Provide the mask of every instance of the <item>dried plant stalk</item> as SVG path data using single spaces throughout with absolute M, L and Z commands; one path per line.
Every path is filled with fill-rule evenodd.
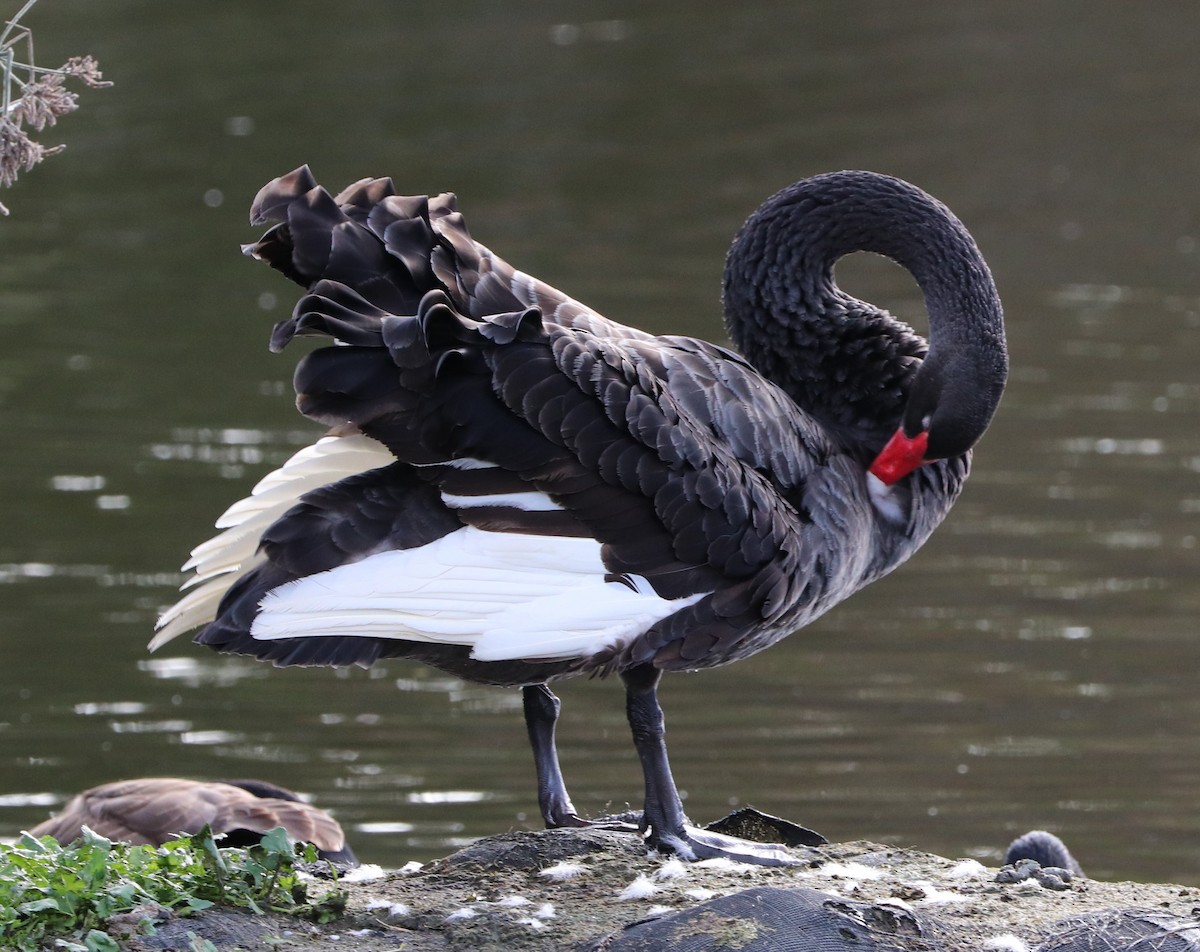
M 38 0 L 28 0 L 0 31 L 0 187 L 12 187 L 20 172 L 30 170 L 45 158 L 62 150 L 65 145 L 45 146 L 30 137 L 30 130 L 39 133 L 56 123 L 58 118 L 78 108 L 78 94 L 66 88 L 67 79 L 76 79 L 92 89 L 112 85 L 104 80 L 97 63 L 91 56 L 73 57 L 56 70 L 37 66 L 34 57 L 32 31 L 19 22 Z M 9 215 L 8 209 L 0 203 L 0 214 Z

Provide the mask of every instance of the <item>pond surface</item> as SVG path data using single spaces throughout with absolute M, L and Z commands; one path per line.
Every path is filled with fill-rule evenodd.
M 284 13 L 257 4 L 42 1 L 28 18 L 46 65 L 90 51 L 116 86 L 82 93 L 82 108 L 42 137 L 69 146 L 2 195 L 13 216 L 0 222 L 0 424 L 6 444 L 0 541 L 0 835 L 15 836 L 79 788 L 129 775 L 260 776 L 299 789 L 338 814 L 363 859 L 393 867 L 437 856 L 474 837 L 536 823 L 533 777 L 517 692 L 480 688 L 398 661 L 363 670 L 277 669 L 177 641 L 153 656 L 144 649 L 159 609 L 174 600 L 179 566 L 224 508 L 318 431 L 293 411 L 289 379 L 296 354 L 269 355 L 267 333 L 296 297 L 282 277 L 239 255 L 250 198 L 265 181 L 306 161 L 333 188 L 367 175 L 392 175 L 403 192 L 457 191 L 475 236 L 517 264 L 628 324 L 720 340 L 719 286 L 724 250 L 741 221 L 767 194 L 806 174 L 853 166 L 907 177 L 945 200 L 976 234 L 1005 298 L 1014 376 L 956 511 L 913 560 L 796 637 L 731 668 L 668 678 L 662 692 L 675 771 L 694 819 L 709 820 L 747 802 L 843 839 L 866 838 L 994 861 L 1011 836 L 1038 826 L 1060 832 L 1092 876 L 1200 883 L 1200 693 L 1197 689 L 1200 537 L 1200 74 L 1194 62 L 1200 7 L 1159 17 L 1117 0 L 1091 3 L 1087 15 L 1042 1 L 680 3 L 412 4 L 292 2 Z M 565 682 L 561 753 L 577 807 L 592 814 L 639 801 L 641 783 L 616 682 Z M 852 291 L 921 323 L 921 297 L 899 268 L 855 258 L 838 271 Z

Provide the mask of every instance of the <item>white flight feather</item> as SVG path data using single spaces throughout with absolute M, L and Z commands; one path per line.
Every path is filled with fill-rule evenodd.
M 507 507 L 524 511 L 555 511 L 564 508 L 542 492 L 528 491 L 526 492 L 504 493 L 473 496 L 441 493 L 441 497 L 447 506 L 456 509 L 488 507 Z
M 154 649 L 182 633 L 208 623 L 214 618 L 220 601 L 236 577 L 211 577 L 206 583 L 193 589 L 181 600 L 162 613 L 157 624 L 158 632 L 150 643 L 150 650 Z M 264 559 L 256 556 L 253 562 L 242 567 L 248 570 Z
M 314 636 L 360 636 L 472 646 L 472 657 L 483 661 L 584 658 L 638 635 L 658 621 L 702 598 L 703 593 L 675 600 L 660 598 L 642 579 L 637 591 L 620 582 L 608 582 L 596 540 L 491 532 L 468 526 L 423 546 L 379 554 L 280 586 L 265 596 L 250 633 L 260 640 Z
M 497 468 L 496 464 L 475 458 L 469 457 L 460 457 L 453 459 L 431 463 L 415 463 L 409 464 L 418 468 L 435 467 L 442 467 L 447 466 L 451 468 L 465 471 L 469 470 Z
M 340 436 L 327 436 L 298 451 L 280 467 L 262 478 L 248 497 L 235 503 L 217 520 L 216 527 L 225 530 L 193 549 L 182 571 L 192 573 L 181 587 L 192 591 L 161 614 L 157 625 L 158 632 L 150 644 L 151 651 L 182 633 L 212 621 L 221 599 L 237 579 L 262 561 L 257 549 L 263 532 L 306 493 L 321 486 L 394 462 L 394 457 L 384 446 L 359 433 Z

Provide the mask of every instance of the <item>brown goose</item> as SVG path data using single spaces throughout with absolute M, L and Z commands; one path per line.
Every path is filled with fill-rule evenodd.
M 282 826 L 294 840 L 313 843 L 322 857 L 343 866 L 358 865 L 353 851 L 346 844 L 342 828 L 328 813 L 304 802 L 292 791 L 258 780 L 206 782 L 175 778 L 142 778 L 108 783 L 86 790 L 70 800 L 62 811 L 29 831 L 36 837 L 48 835 L 65 845 L 80 837 L 83 825 L 110 840 L 158 846 L 182 833 L 198 833 L 207 823 L 216 834 L 226 834 L 221 845 L 244 846 L 257 842 L 265 833 Z
M 198 643 L 283 664 L 369 665 L 383 656 L 414 659 L 481 683 L 522 687 L 543 816 L 548 826 L 583 825 L 563 785 L 553 737 L 560 704 L 546 683 L 572 675 L 620 675 L 647 789 L 641 827 L 649 846 L 688 858 L 727 854 L 768 863 L 786 861 L 689 826 L 670 773 L 656 688 L 663 671 L 708 668 L 747 657 L 798 629 L 910 557 L 947 513 L 968 473 L 970 449 L 985 431 L 1003 390 L 1008 368 L 1001 307 L 989 270 L 966 229 L 943 205 L 909 183 L 870 172 L 833 173 L 800 181 L 770 198 L 742 227 L 727 258 L 724 293 L 727 328 L 741 354 L 694 338 L 653 335 L 614 322 L 510 265 L 470 237 L 453 195 L 399 197 L 388 179 L 364 179 L 332 198 L 303 167 L 264 186 L 250 210 L 253 224 L 278 223 L 245 250 L 307 289 L 291 316 L 273 330 L 273 351 L 300 335 L 335 339 L 301 359 L 294 376 L 299 410 L 332 429 L 261 483 L 217 522 L 224 531 L 192 552 L 193 591 L 163 614 L 152 648 L 199 625 Z M 905 324 L 835 286 L 833 264 L 859 249 L 889 256 L 911 271 L 924 293 L 932 336 L 928 344 Z

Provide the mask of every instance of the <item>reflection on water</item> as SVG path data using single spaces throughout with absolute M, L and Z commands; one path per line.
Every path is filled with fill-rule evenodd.
M 117 32 L 97 6 L 59 0 L 35 8 L 46 59 L 90 49 L 117 85 L 61 125 L 68 152 L 23 178 L 0 233 L 0 400 L 7 444 L 0 572 L 0 834 L 12 836 L 79 789 L 126 775 L 261 776 L 305 792 L 349 827 L 360 857 L 389 866 L 430 858 L 482 834 L 539 823 L 519 692 L 479 687 L 396 661 L 365 671 L 283 670 L 174 643 L 169 656 L 145 653 L 157 610 L 174 600 L 180 565 L 226 506 L 317 434 L 291 408 L 291 356 L 267 355 L 266 336 L 294 301 L 284 279 L 238 255 L 249 199 L 264 181 L 308 160 L 330 184 L 391 172 L 403 191 L 455 189 L 478 237 L 512 260 L 620 320 L 719 340 L 719 274 L 730 235 L 763 196 L 806 173 L 865 166 L 906 176 L 946 199 L 978 236 L 1006 301 L 1014 370 L 1009 390 L 957 509 L 915 560 L 784 644 L 728 669 L 668 678 L 663 690 L 674 768 L 695 819 L 712 819 L 745 802 L 794 818 L 835 838 L 871 838 L 994 861 L 1011 836 L 1037 825 L 1060 832 L 1091 874 L 1199 883 L 1200 695 L 1195 689 L 1200 497 L 1199 241 L 1194 195 L 1195 12 L 1144 18 L 1114 0 L 1091 5 L 1087 22 L 1032 0 L 847 8 L 830 2 L 642 8 L 622 19 L 590 0 L 567 11 L 432 7 L 392 12 L 352 0 L 335 24 L 305 0 L 288 22 L 244 5 L 201 10 L 142 4 Z M 576 806 L 595 815 L 639 800 L 641 780 L 615 682 L 564 683 L 560 749 Z M 847 267 L 854 291 L 920 323 L 918 293 L 897 268 Z
M 191 689 L 207 685 L 226 687 L 244 679 L 262 678 L 266 676 L 263 666 L 239 657 L 216 656 L 212 657 L 164 657 L 137 661 L 138 670 L 148 672 L 155 678 L 179 681 Z

